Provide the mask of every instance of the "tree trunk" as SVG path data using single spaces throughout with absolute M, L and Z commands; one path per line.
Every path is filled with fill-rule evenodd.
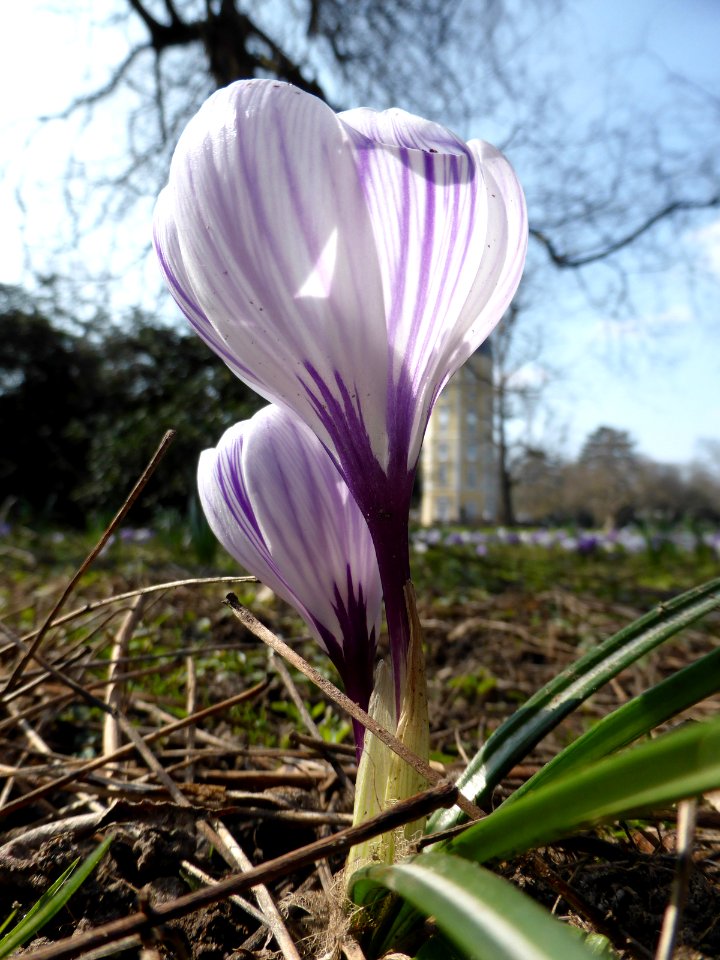
M 497 450 L 498 460 L 497 464 L 498 472 L 499 501 L 498 506 L 498 522 L 504 526 L 514 526 L 516 522 L 513 503 L 513 482 L 508 461 L 508 455 L 505 426 L 505 399 L 501 388 L 498 397 L 498 405 Z

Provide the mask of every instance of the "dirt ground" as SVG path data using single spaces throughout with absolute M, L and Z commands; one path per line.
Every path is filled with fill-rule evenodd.
M 49 632 L 40 649 L 46 665 L 30 661 L 3 700 L 0 721 L 2 791 L 0 797 L 0 922 L 16 904 L 21 915 L 75 858 L 87 855 L 110 830 L 116 834 L 108 855 L 68 904 L 25 949 L 45 956 L 59 940 L 175 899 L 216 880 L 290 852 L 349 825 L 356 760 L 349 740 L 335 745 L 319 739 L 292 702 L 292 690 L 275 661 L 220 603 L 228 587 L 187 585 L 152 594 L 136 610 L 134 598 L 98 607 Z M 579 654 L 643 612 L 658 597 L 630 596 L 626 602 L 609 602 L 559 589 L 532 594 L 509 588 L 498 594 L 470 596 L 449 604 L 438 596 L 419 603 L 426 641 L 433 751 L 452 777 L 505 716 Z M 496 868 L 567 922 L 610 936 L 620 957 L 653 958 L 675 871 L 676 812 L 668 809 L 645 821 L 591 831 Z M 364 958 L 362 937 L 347 928 L 336 877 L 343 865 L 342 853 L 275 876 L 257 899 L 250 891 L 198 909 L 88 955 L 100 956 L 124 950 L 124 956 L 201 959 L 286 957 Z M 717 645 L 718 617 L 688 631 L 599 692 L 516 767 L 492 798 L 495 805 L 593 720 Z M 710 801 L 699 806 L 690 876 L 675 958 L 720 958 L 720 814 Z M 17 663 L 17 636 L 30 643 L 61 584 L 28 579 L 11 588 L 0 635 L 0 661 L 5 682 Z M 251 602 L 257 616 L 318 666 L 322 663 L 291 612 L 260 590 Z M 293 674 L 295 690 L 321 729 L 339 734 L 345 721 L 307 682 Z M 126 727 L 108 721 L 86 694 L 111 700 L 147 744 L 144 754 L 132 747 L 114 759 L 103 758 L 129 741 Z M 66 606 L 68 610 L 109 594 L 102 575 Z M 112 581 L 114 595 L 151 581 L 138 576 Z M 718 711 L 718 698 L 695 707 L 691 720 Z M 167 732 L 164 728 L 186 714 L 195 715 L 193 723 Z M 113 644 L 119 659 L 110 685 L 108 660 Z M 28 587 L 35 593 L 34 607 L 28 608 Z M 67 677 L 87 693 L 68 688 Z M 158 572 L 155 581 L 178 577 Z

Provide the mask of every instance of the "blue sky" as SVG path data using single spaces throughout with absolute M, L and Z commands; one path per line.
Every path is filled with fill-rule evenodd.
M 720 439 L 720 326 L 717 307 L 720 277 L 720 208 L 699 219 L 677 236 L 665 235 L 670 260 L 661 274 L 637 271 L 630 275 L 634 312 L 618 317 L 601 305 L 591 306 L 572 275 L 555 275 L 546 280 L 533 304 L 532 322 L 541 333 L 542 351 L 520 374 L 530 380 L 550 379 L 541 405 L 531 422 L 517 428 L 574 454 L 587 433 L 602 423 L 631 431 L 643 453 L 662 461 L 680 462 L 692 459 L 702 438 Z M 91 18 L 104 16 L 90 0 L 75 0 L 72 17 L 45 0 L 26 0 L 14 13 L 13 29 L 0 34 L 0 141 L 3 145 L 0 160 L 0 283 L 26 283 L 24 242 L 33 246 L 36 264 L 58 235 L 70 236 L 60 183 L 68 154 L 74 147 L 79 158 L 89 163 L 119 142 L 117 119 L 109 115 L 91 131 L 56 122 L 38 132 L 37 117 L 61 110 L 73 95 L 86 88 L 122 55 L 126 42 L 122 34 L 92 28 Z M 547 27 L 546 57 L 561 63 L 568 82 L 562 94 L 577 106 L 578 118 L 599 109 L 609 94 L 632 109 L 666 116 L 672 143 L 672 125 L 683 122 L 671 113 L 672 86 L 667 84 L 667 68 L 720 95 L 720 4 L 713 0 L 571 0 Z M 150 307 L 156 304 L 157 276 L 154 263 L 141 254 L 148 235 L 151 199 L 119 226 L 109 225 L 78 255 L 100 268 L 108 255 L 121 257 L 127 303 L 139 301 Z M 681 262 L 686 257 L 698 270 L 691 283 Z M 33 61 L 22 43 L 33 36 Z M 23 210 L 16 203 L 17 185 L 22 184 Z M 486 129 L 464 131 L 486 137 Z
M 671 230 L 659 231 L 668 256 L 661 270 L 633 268 L 628 277 L 634 310 L 618 316 L 600 306 L 591 307 L 572 276 L 555 277 L 533 310 L 544 348 L 534 370 L 524 373 L 541 379 L 546 367 L 555 372 L 533 424 L 538 439 L 555 439 L 566 452 L 575 454 L 584 437 L 600 423 L 631 431 L 643 453 L 665 462 L 685 462 L 699 454 L 702 438 L 720 439 L 720 318 L 717 304 L 720 291 L 720 209 L 714 209 L 674 236 Z M 720 96 L 720 5 L 712 0 L 578 0 L 562 18 L 561 58 L 572 81 L 565 94 L 581 113 L 597 111 L 609 96 L 641 113 L 657 117 L 671 143 L 677 118 L 673 113 L 674 86 L 667 73 L 675 73 Z M 720 107 L 714 121 L 720 127 Z M 691 277 L 685 264 L 690 263 L 694 273 Z

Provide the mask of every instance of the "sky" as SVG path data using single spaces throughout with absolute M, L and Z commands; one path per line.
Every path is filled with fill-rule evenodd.
M 522 381 L 546 384 L 541 403 L 529 422 L 518 422 L 516 429 L 574 456 L 586 435 L 601 424 L 629 430 L 643 454 L 663 462 L 687 462 L 700 453 L 702 439 L 720 440 L 720 264 L 720 210 L 714 210 L 672 240 L 697 266 L 697 276 L 688 284 L 687 273 L 669 263 L 661 282 L 653 272 L 631 276 L 634 313 L 618 317 L 600 305 L 593 307 L 573 276 L 556 277 L 532 310 L 541 345 L 540 353 L 517 374 Z M 99 31 L 91 26 L 99 7 L 88 0 L 61 3 L 50 0 L 27 0 L 16 6 L 12 29 L 0 32 L 0 284 L 30 284 L 26 248 L 41 254 L 68 225 L 62 195 L 62 178 L 69 153 L 81 144 L 78 160 L 90 162 L 118 141 L 117 118 L 110 116 L 87 132 L 59 121 L 39 127 L 38 117 L 57 113 L 123 55 L 126 41 L 121 32 Z M 566 74 L 573 79 L 567 91 L 581 113 L 598 100 L 606 65 L 611 62 L 628 101 L 663 110 L 655 85 L 659 69 L 674 71 L 720 96 L 720 4 L 715 0 L 569 0 L 569 14 L 563 18 L 561 42 L 548 45 L 547 57 L 562 57 Z M 81 256 L 100 269 L 109 248 L 128 252 L 121 295 L 153 308 L 159 286 L 155 263 L 144 254 L 153 203 L 149 198 L 128 221 L 106 230 Z M 32 36 L 32 59 L 23 43 Z
M 672 262 L 666 269 L 668 279 L 660 285 L 655 271 L 631 276 L 635 314 L 621 318 L 588 309 L 586 301 L 578 292 L 568 294 L 564 306 L 579 317 L 570 337 L 566 326 L 557 340 L 550 340 L 547 360 L 558 374 L 547 394 L 549 415 L 540 418 L 540 427 L 565 437 L 569 451 L 574 453 L 582 439 L 601 422 L 631 432 L 643 453 L 663 462 L 685 462 L 700 454 L 702 438 L 720 439 L 720 263 L 720 209 L 705 215 L 679 240 L 695 260 L 699 275 L 689 283 L 686 274 L 672 281 Z M 628 95 L 653 110 L 658 68 L 664 67 L 720 95 L 720 4 L 712 0 L 588 0 L 577 5 L 574 69 L 580 79 L 577 90 L 578 101 L 596 89 L 595 81 L 606 63 L 616 61 Z

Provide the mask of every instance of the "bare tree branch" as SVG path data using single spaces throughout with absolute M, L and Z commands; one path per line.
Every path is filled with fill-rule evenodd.
M 610 241 L 605 245 L 585 254 L 562 253 L 555 241 L 542 229 L 531 226 L 529 232 L 545 249 L 554 266 L 564 269 L 576 269 L 608 258 L 619 251 L 631 245 L 659 223 L 681 212 L 699 211 L 720 207 L 720 192 L 703 201 L 683 200 L 674 201 L 665 205 L 646 218 L 643 222 L 630 231 Z
M 65 120 L 69 118 L 79 110 L 86 107 L 91 107 L 104 101 L 117 91 L 125 79 L 130 69 L 142 53 L 152 49 L 152 44 L 144 44 L 133 48 L 115 69 L 107 83 L 89 93 L 73 99 L 65 109 L 55 114 L 44 115 L 39 118 L 42 123 L 55 120 Z

